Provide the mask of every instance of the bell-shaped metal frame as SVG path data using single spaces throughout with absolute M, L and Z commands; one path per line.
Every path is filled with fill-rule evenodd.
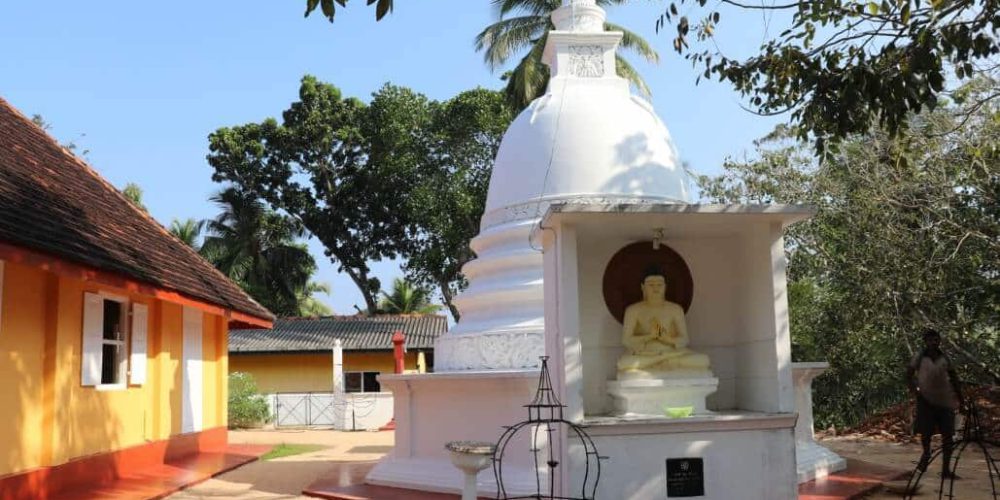
M 528 410 L 528 419 L 506 428 L 498 441 L 493 459 L 493 468 L 497 486 L 497 498 L 507 500 L 517 499 L 556 500 L 594 500 L 601 473 L 601 461 L 607 458 L 599 455 L 592 439 L 582 426 L 563 419 L 564 406 L 555 395 L 547 365 L 548 356 L 542 356 L 538 389 L 532 401 L 525 406 Z M 511 496 L 505 489 L 503 470 L 504 458 L 511 441 L 522 431 L 530 432 L 530 451 L 533 457 L 536 483 L 536 492 L 523 495 Z M 560 462 L 560 451 L 553 448 L 554 435 L 561 432 L 567 439 L 575 437 L 584 446 L 584 476 L 579 489 L 567 485 L 567 492 L 579 491 L 580 496 L 564 496 L 555 494 L 555 480 Z M 543 481 L 543 469 L 547 472 Z M 540 439 L 544 439 L 544 443 L 539 445 Z

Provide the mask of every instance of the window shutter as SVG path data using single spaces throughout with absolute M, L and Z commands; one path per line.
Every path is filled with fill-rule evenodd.
M 82 345 L 81 358 L 81 384 L 85 386 L 95 386 L 100 384 L 101 378 L 102 345 L 103 333 L 103 298 L 96 294 L 84 293 Z
M 130 354 L 130 368 L 129 383 L 135 385 L 142 385 L 146 379 L 147 357 L 148 317 L 148 308 L 145 304 L 133 303 L 132 308 L 131 345 Z

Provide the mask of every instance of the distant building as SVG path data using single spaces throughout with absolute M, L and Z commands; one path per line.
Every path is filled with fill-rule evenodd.
M 335 341 L 340 339 L 343 351 L 343 387 L 345 392 L 381 392 L 377 377 L 381 373 L 393 373 L 394 367 L 392 336 L 395 331 L 403 332 L 406 339 L 405 370 L 410 371 L 428 371 L 433 363 L 433 347 L 435 340 L 447 330 L 447 317 L 438 315 L 393 315 L 363 316 L 359 315 L 312 318 L 289 318 L 276 320 L 272 329 L 235 329 L 230 333 L 229 352 L 230 357 L 229 372 L 247 372 L 253 376 L 261 393 L 301 392 L 332 392 L 334 388 L 334 367 L 332 354 Z
M 268 328 L 274 317 L 230 280 L 129 201 L 85 163 L 70 154 L 31 121 L 0 98 L 0 381 L 0 451 L 0 498 L 45 498 L 64 490 L 77 493 L 115 479 L 167 461 L 225 447 L 227 432 L 227 332 L 231 323 Z

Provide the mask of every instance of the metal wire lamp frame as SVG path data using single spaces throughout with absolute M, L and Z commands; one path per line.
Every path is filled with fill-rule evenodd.
M 564 406 L 555 395 L 547 365 L 548 356 L 542 356 L 538 389 L 532 401 L 524 407 L 528 409 L 528 419 L 511 426 L 507 426 L 498 441 L 493 458 L 493 469 L 497 487 L 497 499 L 509 500 L 518 499 L 553 500 L 595 500 L 601 471 L 601 461 L 607 458 L 599 455 L 592 439 L 582 426 L 564 419 L 563 412 Z M 503 482 L 503 467 L 505 453 L 513 438 L 521 431 L 526 429 L 531 433 L 531 451 L 534 461 L 536 488 L 534 493 L 524 495 L 512 496 L 507 492 Z M 561 428 L 567 429 L 566 436 L 576 436 L 584 446 L 585 454 L 585 464 L 584 477 L 579 489 L 580 496 L 563 496 L 555 494 L 555 479 L 560 457 L 559 451 L 553 449 L 553 434 L 559 432 Z M 540 464 L 544 464 L 548 469 L 548 484 L 543 484 Z M 544 436 L 546 445 L 538 446 L 539 436 Z

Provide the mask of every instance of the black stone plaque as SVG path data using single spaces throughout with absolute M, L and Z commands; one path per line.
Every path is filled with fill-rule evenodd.
M 704 496 L 704 467 L 702 458 L 673 458 L 666 460 L 667 480 L 667 497 L 689 497 Z

